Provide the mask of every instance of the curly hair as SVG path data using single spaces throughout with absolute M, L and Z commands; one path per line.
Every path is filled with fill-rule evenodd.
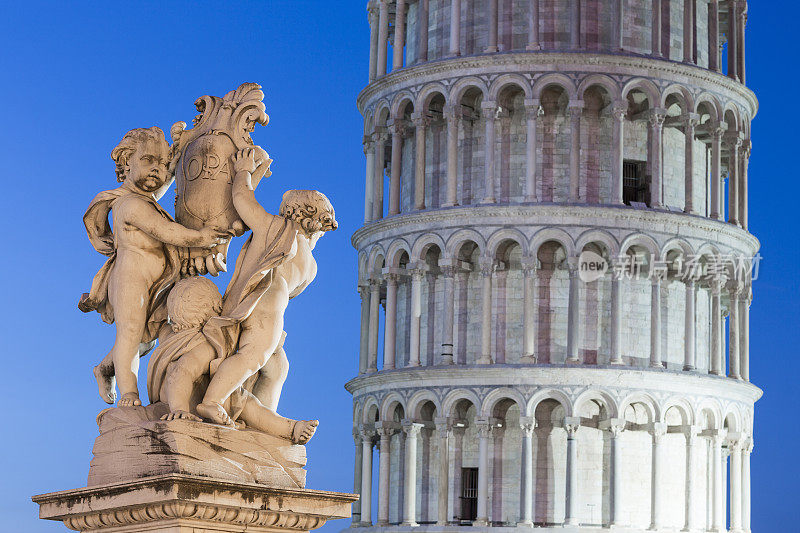
M 222 298 L 215 284 L 207 278 L 200 276 L 193 276 L 177 282 L 170 292 L 167 299 L 167 309 L 169 318 L 173 331 L 177 332 L 186 329 L 193 329 L 202 327 L 207 320 L 213 316 L 219 315 L 222 309 Z
M 112 160 L 116 163 L 116 174 L 118 182 L 122 182 L 126 179 L 127 170 L 126 168 L 130 157 L 135 151 L 138 146 L 150 139 L 158 143 L 163 143 L 169 147 L 162 130 L 156 126 L 149 128 L 138 128 L 128 131 L 118 145 L 112 150 L 111 155 Z
M 335 212 L 328 198 L 323 194 L 314 190 L 290 190 L 284 193 L 279 209 L 279 215 L 297 222 L 309 235 L 321 231 L 331 231 L 336 229 L 338 225 L 335 219 Z

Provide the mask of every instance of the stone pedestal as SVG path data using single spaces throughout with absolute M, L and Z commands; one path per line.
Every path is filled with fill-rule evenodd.
M 253 483 L 239 483 L 179 474 L 169 474 L 128 481 L 34 496 L 32 500 L 40 506 L 39 516 L 43 519 L 62 521 L 68 529 L 84 532 L 121 533 L 219 533 L 237 532 L 262 533 L 284 531 L 309 531 L 323 525 L 328 519 L 350 518 L 350 504 L 357 499 L 357 495 L 305 489 L 273 488 Z
M 157 403 L 149 406 L 106 409 L 97 416 L 100 434 L 96 439 L 86 488 L 33 496 L 33 501 L 40 505 L 39 518 L 62 521 L 68 529 L 85 532 L 120 533 L 187 533 L 307 531 L 320 527 L 329 519 L 347 518 L 351 516 L 350 504 L 358 499 L 357 495 L 305 489 L 305 447 L 252 430 L 231 428 L 187 420 L 161 421 L 160 416 L 167 412 L 166 406 Z

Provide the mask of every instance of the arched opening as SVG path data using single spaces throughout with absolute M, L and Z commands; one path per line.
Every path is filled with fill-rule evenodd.
M 458 168 L 458 175 L 462 177 L 458 201 L 459 205 L 469 205 L 484 197 L 485 185 L 484 181 L 485 141 L 485 119 L 481 113 L 481 106 L 483 99 L 483 92 L 478 87 L 471 87 L 466 90 L 459 101 L 457 110 L 460 114 L 458 148 L 459 159 Z
M 494 190 L 499 203 L 520 202 L 524 200 L 524 187 L 526 156 L 526 112 L 524 104 L 525 96 L 523 90 L 515 85 L 508 85 L 500 91 L 498 98 L 499 111 L 496 125 L 497 129 L 495 152 L 496 169 Z
M 461 268 L 456 272 L 454 279 L 455 308 L 454 325 L 454 356 L 457 364 L 474 364 L 480 356 L 481 336 L 481 283 L 479 267 L 480 249 L 474 241 L 464 241 L 455 251 L 454 256 L 460 263 Z
M 566 202 L 569 198 L 569 179 L 570 157 L 569 150 L 563 150 L 564 146 L 571 146 L 571 136 L 567 111 L 569 100 L 568 92 L 562 87 L 557 85 L 549 85 L 541 91 L 540 101 L 544 113 L 541 119 L 542 136 L 541 152 L 537 160 L 541 162 L 541 202 Z
M 523 325 L 523 306 L 524 278 L 521 265 L 522 255 L 522 246 L 514 240 L 506 239 L 496 247 L 494 259 L 496 267 L 494 271 L 492 292 L 493 300 L 493 330 L 495 334 L 493 340 L 494 362 L 499 364 L 516 363 L 522 355 Z
M 610 352 L 611 312 L 611 297 L 613 270 L 609 269 L 604 275 L 592 280 L 588 277 L 579 284 L 580 289 L 579 300 L 581 306 L 580 313 L 583 330 L 580 349 L 581 361 L 585 364 L 607 364 L 610 360 Z M 606 265 L 611 265 L 614 259 L 607 245 L 603 242 L 596 241 L 587 243 L 580 252 L 591 252 L 604 260 Z
M 587 203 L 611 203 L 613 186 L 612 167 L 611 161 L 606 155 L 612 152 L 613 122 L 611 111 L 613 103 L 611 96 L 606 88 L 600 85 L 591 85 L 583 94 L 584 107 L 581 119 L 581 147 L 582 159 L 581 163 L 582 175 L 580 195 Z
M 536 256 L 540 264 L 538 293 L 536 300 L 538 308 L 537 313 L 539 330 L 537 351 L 539 363 L 562 363 L 566 361 L 567 332 L 563 325 L 567 323 L 568 310 L 569 274 L 566 266 L 567 252 L 563 245 L 556 241 L 547 241 L 540 246 L 536 252 Z
M 566 459 L 567 455 L 566 444 L 565 418 L 566 412 L 562 404 L 554 399 L 544 399 L 535 407 L 534 414 L 536 425 L 534 447 L 536 454 L 534 465 L 534 472 L 535 483 L 534 492 L 536 496 L 534 514 L 534 524 L 541 526 L 564 523 L 566 492 Z
M 454 521 L 462 525 L 471 525 L 477 517 L 478 483 L 478 470 L 479 462 L 478 445 L 477 410 L 475 405 L 468 400 L 462 399 L 455 403 L 450 414 L 453 420 L 452 477 L 452 486 L 450 504 Z

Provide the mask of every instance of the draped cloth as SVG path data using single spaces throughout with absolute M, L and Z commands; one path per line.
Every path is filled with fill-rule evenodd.
M 89 293 L 83 294 L 78 304 L 79 309 L 84 312 L 98 311 L 103 321 L 110 324 L 114 322 L 114 311 L 108 297 L 108 287 L 116 256 L 115 238 L 109 220 L 109 215 L 114 206 L 127 197 L 135 196 L 150 203 L 157 212 L 168 220 L 173 221 L 171 215 L 159 205 L 153 197 L 138 194 L 123 186 L 115 189 L 101 192 L 93 199 L 84 215 L 83 219 L 90 242 L 98 252 L 108 257 L 107 261 L 94 277 Z M 162 242 L 165 261 L 165 268 L 163 273 L 150 288 L 147 303 L 147 323 L 143 342 L 150 342 L 156 339 L 160 326 L 167 320 L 165 304 L 168 292 L 180 276 L 180 264 L 177 247 Z

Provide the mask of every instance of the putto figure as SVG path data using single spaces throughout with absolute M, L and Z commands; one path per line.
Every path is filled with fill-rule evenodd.
M 108 355 L 95 369 L 100 395 L 108 404 L 116 401 L 115 378 L 121 394 L 119 406 L 141 405 L 137 383 L 139 357 L 152 347 L 160 326 L 167 317 L 162 307 L 168 291 L 179 278 L 179 247 L 210 248 L 227 240 L 228 232 L 209 227 L 193 230 L 178 224 L 157 202 L 172 182 L 168 167 L 170 151 L 161 128 L 131 129 L 111 153 L 120 187 L 97 194 L 83 217 L 89 238 L 96 250 L 109 258 L 93 280 L 91 290 L 80 299 L 79 307 L 83 312 L 98 311 L 105 322 L 116 323 L 116 335 L 114 345 Z M 109 225 L 109 212 L 114 226 Z

